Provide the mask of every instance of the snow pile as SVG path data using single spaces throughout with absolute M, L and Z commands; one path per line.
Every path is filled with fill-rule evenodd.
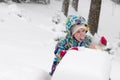
M 48 72 L 45 71 L 41 69 L 37 69 L 33 67 L 28 67 L 24 66 L 18 67 L 20 66 L 16 66 L 11 68 L 10 67 L 7 71 L 6 69 L 6 72 L 2 72 L 4 73 L 0 76 L 0 80 L 50 80 L 50 76 L 49 76 Z
M 120 68 L 120 63 L 114 60 L 113 60 L 112 64 L 113 62 L 112 66 L 111 75 L 111 79 L 113 80 L 120 80 L 120 71 L 119 66 Z M 119 59 L 119 61 L 120 61 L 120 60 Z
M 98 50 L 89 49 L 83 48 L 79 48 L 79 51 L 77 51 L 71 50 L 67 52 L 67 53 L 58 66 L 55 73 L 54 74 L 52 78 L 52 80 L 74 80 L 72 79 L 77 80 L 109 80 L 111 68 L 112 56 L 110 55 L 106 52 Z

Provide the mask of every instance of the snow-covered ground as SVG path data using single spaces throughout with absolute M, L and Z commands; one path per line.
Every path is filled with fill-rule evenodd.
M 60 11 L 61 11 L 62 0 L 51 0 L 51 4 L 50 5 L 36 4 L 32 3 L 28 4 L 29 3 L 23 4 L 25 3 L 19 4 L 12 3 L 10 4 L 0 3 L 0 80 L 30 80 L 34 79 L 35 80 L 40 80 L 39 75 L 50 71 L 52 63 L 54 56 L 54 49 L 56 42 L 53 40 L 57 38 L 64 35 L 61 31 L 65 30 L 64 24 L 65 20 L 65 18 Z M 119 40 L 120 35 L 119 24 L 120 10 L 120 6 L 113 3 L 109 0 L 103 0 L 102 5 L 102 9 L 101 13 L 99 26 L 99 30 L 98 30 L 100 35 L 105 35 L 113 48 L 114 48 L 115 52 L 115 53 L 112 65 L 111 78 L 113 80 L 120 80 L 120 75 L 119 77 L 120 71 L 120 55 L 119 50 L 120 52 L 120 47 L 118 47 L 118 42 L 120 45 L 120 38 Z M 78 13 L 74 12 L 70 5 L 69 14 L 77 14 L 84 16 L 87 20 L 88 16 L 88 13 L 90 4 L 90 0 L 80 0 L 79 3 L 79 9 Z M 59 17 L 60 19 L 60 23 L 56 25 L 51 21 L 56 18 L 54 17 Z

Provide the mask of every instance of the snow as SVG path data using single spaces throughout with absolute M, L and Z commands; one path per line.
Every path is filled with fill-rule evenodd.
M 2 73 L 1 78 L 0 76 L 0 80 L 50 80 L 50 76 L 49 75 L 46 71 L 39 69 L 37 69 L 33 67 L 25 66 L 27 67 L 23 66 L 14 66 L 14 68 L 10 68 L 6 70 L 8 71 Z
M 80 46 L 78 51 L 73 50 L 69 50 L 57 68 L 55 73 L 54 74 L 52 78 L 52 80 L 71 80 L 75 79 L 82 80 L 109 80 L 110 76 L 111 68 L 111 64 L 113 56 L 108 54 L 109 53 L 100 50 L 90 49 L 85 48 Z
M 62 4 L 62 0 L 51 0 L 51 4 L 47 5 L 38 4 L 30 3 L 24 3 L 20 4 L 14 3 L 0 3 L 0 80 L 48 80 L 45 78 L 49 78 L 48 73 L 50 71 L 54 57 L 54 48 L 56 44 L 56 43 L 55 39 L 61 37 L 65 35 L 63 32 L 65 29 L 64 24 L 65 26 L 65 16 L 60 12 L 61 10 Z M 98 31 L 100 35 L 105 35 L 107 38 L 110 44 L 113 48 L 114 56 L 112 63 L 112 68 L 110 76 L 112 80 L 120 80 L 120 75 L 119 77 L 120 71 L 120 55 L 119 50 L 120 52 L 120 47 L 118 47 L 118 43 L 120 43 L 119 34 L 120 33 L 119 28 L 119 22 L 120 6 L 113 3 L 109 0 L 103 0 L 102 5 L 102 9 L 100 18 L 99 29 Z M 69 14 L 73 14 L 80 15 L 84 16 L 87 20 L 88 16 L 89 8 L 90 4 L 90 0 L 82 0 L 80 1 L 79 2 L 79 6 L 80 5 L 77 13 L 73 11 L 72 7 L 70 6 L 69 10 Z M 60 18 L 60 22 L 57 24 L 51 21 L 57 17 Z

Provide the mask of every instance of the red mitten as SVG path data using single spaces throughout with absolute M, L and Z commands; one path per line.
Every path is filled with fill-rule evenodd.
M 64 51 L 61 51 L 60 56 L 61 58 L 64 57 L 65 53 L 66 55 L 66 50 L 62 50 Z
M 75 47 L 71 48 L 71 50 L 75 50 L 78 51 L 78 47 Z
M 101 38 L 101 42 L 105 47 L 107 45 L 107 41 L 105 37 L 103 35 Z

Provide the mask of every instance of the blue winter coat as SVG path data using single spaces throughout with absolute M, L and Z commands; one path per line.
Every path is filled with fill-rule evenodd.
M 56 62 L 57 60 L 58 64 L 64 55 L 65 53 L 66 55 L 67 50 L 73 47 L 78 47 L 79 46 L 89 48 L 90 45 L 92 41 L 90 36 L 86 35 L 85 40 L 81 42 L 77 41 L 73 36 L 69 35 L 68 35 L 64 38 L 66 39 L 63 39 L 59 40 L 56 46 L 54 53 L 56 56 Z

